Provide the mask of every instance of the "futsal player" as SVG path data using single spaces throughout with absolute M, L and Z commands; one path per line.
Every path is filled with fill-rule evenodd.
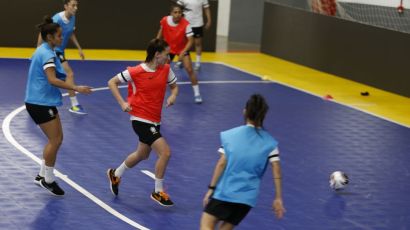
M 177 78 L 168 64 L 170 47 L 163 39 L 153 39 L 149 44 L 147 50 L 147 54 L 145 62 L 136 66 L 129 67 L 109 80 L 108 85 L 114 97 L 117 101 L 123 111 L 129 113 L 132 126 L 139 139 L 137 149 L 133 152 L 115 169 L 108 169 L 107 174 L 109 180 L 111 192 L 116 196 L 118 195 L 121 178 L 128 169 L 132 168 L 142 161 L 148 159 L 152 150 L 156 152 L 158 156 L 155 167 L 155 183 L 154 190 L 151 194 L 151 198 L 159 204 L 163 206 L 172 206 L 173 202 L 165 191 L 163 185 L 166 168 L 171 155 L 170 148 L 160 131 L 161 123 L 161 116 L 167 84 L 170 89 L 170 94 L 166 100 L 166 108 L 174 104 L 178 93 Z M 118 86 L 123 83 L 128 84 L 128 97 L 126 101 L 120 93 Z
M 261 179 L 266 170 L 267 164 L 271 164 L 274 179 L 275 191 L 275 197 L 272 206 L 275 213 L 278 218 L 282 218 L 285 211 L 282 199 L 281 174 L 279 159 L 278 143 L 267 131 L 263 129 L 263 121 L 268 110 L 268 106 L 265 100 L 261 95 L 255 94 L 250 97 L 246 104 L 244 111 L 244 116 L 246 124 L 220 133 L 221 146 L 219 150 L 220 158 L 217 163 L 207 192 L 203 200 L 204 207 L 204 211 L 201 218 L 200 229 L 205 230 L 215 229 L 219 223 L 219 230 L 231 230 L 241 222 L 256 203 L 257 197 L 259 193 Z

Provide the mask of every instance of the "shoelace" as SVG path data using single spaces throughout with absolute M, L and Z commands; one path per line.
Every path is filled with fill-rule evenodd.
M 116 177 L 113 172 L 112 175 L 112 180 L 113 184 L 117 184 L 120 183 L 120 177 Z
M 169 200 L 169 195 L 164 192 L 159 192 L 159 195 L 166 200 Z

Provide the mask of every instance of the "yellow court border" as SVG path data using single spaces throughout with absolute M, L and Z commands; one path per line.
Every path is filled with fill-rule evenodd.
M 255 52 L 213 53 L 204 52 L 202 60 L 206 62 L 221 62 L 240 69 L 254 74 L 264 79 L 273 81 L 322 97 L 326 95 L 331 95 L 334 101 L 407 127 L 410 128 L 410 98 L 402 96 L 359 83 L 293 63 L 267 55 Z M 119 50 L 93 50 L 83 50 L 87 60 L 145 60 L 145 51 Z M 0 58 L 28 58 L 32 55 L 34 48 L 0 48 Z M 78 51 L 71 49 L 66 49 L 66 55 L 68 59 L 79 59 Z M 360 92 L 368 91 L 370 96 L 361 96 Z

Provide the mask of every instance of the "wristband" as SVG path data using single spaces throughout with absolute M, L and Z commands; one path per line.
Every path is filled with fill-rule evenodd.
M 214 186 L 208 185 L 208 188 L 212 190 L 215 190 L 216 186 Z

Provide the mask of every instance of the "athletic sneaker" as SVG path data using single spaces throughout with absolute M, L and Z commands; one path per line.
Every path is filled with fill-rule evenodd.
M 179 69 L 183 68 L 182 62 L 178 61 L 179 62 L 176 62 L 174 66 L 176 69 L 181 68 Z
M 37 175 L 34 180 L 34 183 L 39 186 L 41 186 L 41 180 L 45 178 L 39 175 Z
M 118 189 L 121 179 L 120 181 L 120 177 L 116 177 L 115 174 L 115 169 L 111 169 L 111 168 L 107 170 L 107 174 L 108 180 L 109 178 L 111 192 L 116 196 L 118 195 Z
M 202 99 L 201 95 L 196 95 L 198 96 L 194 96 L 194 102 L 197 104 L 201 104 L 202 103 Z
M 56 196 L 63 196 L 65 193 L 59 186 L 56 181 L 49 183 L 45 182 L 45 179 L 42 179 L 40 182 L 40 186 L 46 189 L 51 193 Z
M 196 62 L 194 66 L 194 70 L 197 71 L 199 70 L 201 66 L 199 62 Z
M 84 108 L 80 105 L 75 105 L 77 106 L 73 106 L 68 110 L 71 112 L 76 114 L 85 115 L 88 113 L 86 112 L 85 112 Z
M 168 207 L 173 206 L 174 203 L 170 200 L 169 195 L 164 192 L 159 192 L 155 193 L 155 190 L 151 195 L 151 199 L 153 199 L 155 201 L 159 204 L 163 206 Z

